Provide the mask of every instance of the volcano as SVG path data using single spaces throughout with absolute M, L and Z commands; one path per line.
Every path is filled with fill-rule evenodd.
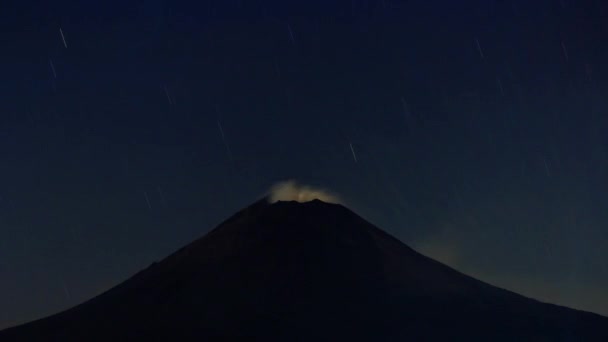
M 212 341 L 254 340 L 265 341 L 317 341 L 321 340 L 392 341 L 450 340 L 479 341 L 608 341 L 608 318 L 595 314 L 544 303 L 490 285 L 461 273 L 417 252 L 363 219 L 342 205 L 319 201 L 270 203 L 263 199 L 237 213 L 204 236 L 97 297 L 64 312 L 0 332 L 0 341 L 180 341 L 189 340 Z

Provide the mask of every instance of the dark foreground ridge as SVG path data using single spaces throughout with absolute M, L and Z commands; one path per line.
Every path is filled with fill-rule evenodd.
M 40 320 L 0 332 L 0 341 L 180 341 L 189 340 L 212 341 L 222 340 L 297 341 L 340 340 L 375 341 L 419 341 L 424 340 L 457 341 L 608 341 L 608 318 L 594 314 L 542 303 L 481 282 L 420 254 L 374 226 L 344 207 L 315 200 L 307 203 L 281 202 L 270 204 L 262 200 L 234 215 L 209 233 L 101 295 L 69 310 Z

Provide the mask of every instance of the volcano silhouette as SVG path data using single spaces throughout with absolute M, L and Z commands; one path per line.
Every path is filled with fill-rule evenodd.
M 268 203 L 264 198 L 236 214 L 206 235 L 99 296 L 64 312 L 0 332 L 0 341 L 172 341 L 199 340 L 317 341 L 322 340 L 343 341 L 608 341 L 608 317 L 539 302 L 479 281 L 418 253 L 342 206 L 314 200 L 306 203 L 290 202 Z

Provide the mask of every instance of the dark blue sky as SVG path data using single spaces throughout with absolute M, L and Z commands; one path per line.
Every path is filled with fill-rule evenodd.
M 343 196 L 351 208 L 416 249 L 483 280 L 537 298 L 608 315 L 608 219 L 608 69 L 608 6 L 602 1 L 543 0 L 535 1 L 427 1 L 369 0 L 247 1 L 221 0 L 215 1 L 46 1 L 2 2 L 0 13 L 0 253 L 0 328 L 33 319 L 73 306 L 105 290 L 213 228 L 226 217 L 257 199 L 273 183 L 286 179 L 327 188 Z

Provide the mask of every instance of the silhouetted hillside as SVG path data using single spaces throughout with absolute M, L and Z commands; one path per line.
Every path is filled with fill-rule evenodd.
M 597 315 L 539 302 L 476 280 L 420 254 L 340 205 L 314 201 L 304 203 L 282 202 L 271 204 L 261 200 L 234 215 L 211 232 L 103 294 L 69 310 L 47 318 L 0 332 L 0 341 L 167 341 L 198 340 L 205 341 L 247 339 L 265 341 L 365 340 L 370 341 L 472 340 L 497 341 L 608 341 L 608 318 Z

